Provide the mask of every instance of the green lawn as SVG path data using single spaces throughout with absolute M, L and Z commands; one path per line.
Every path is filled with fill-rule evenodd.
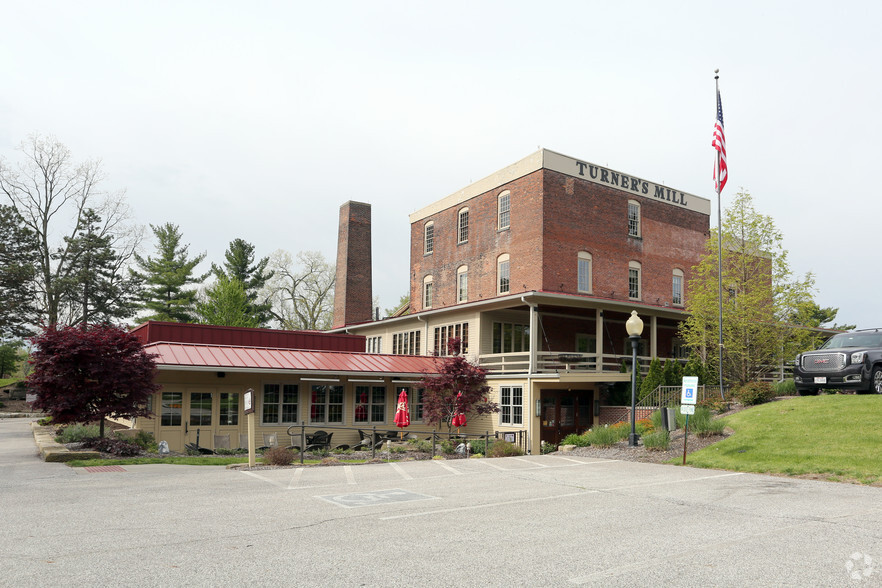
M 726 418 L 726 424 L 736 432 L 723 441 L 689 455 L 686 462 L 691 466 L 751 472 L 799 475 L 813 474 L 826 479 L 882 485 L 882 398 L 878 395 L 824 395 L 813 397 L 789 398 L 747 409 Z
M 19 381 L 21 379 L 19 378 L 7 378 L 5 379 L 0 379 L 0 388 L 1 388 Z

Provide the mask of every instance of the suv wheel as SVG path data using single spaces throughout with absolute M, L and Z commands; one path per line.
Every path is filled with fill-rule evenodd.
M 870 392 L 873 393 L 882 394 L 882 367 L 878 366 L 874 366 L 872 371 L 871 378 Z

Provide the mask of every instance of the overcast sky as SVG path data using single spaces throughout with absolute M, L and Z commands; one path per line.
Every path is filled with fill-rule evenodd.
M 339 206 L 350 199 L 373 205 L 373 288 L 382 308 L 393 306 L 409 286 L 409 214 L 544 147 L 713 200 L 712 226 L 717 226 L 711 139 L 715 110 L 713 70 L 719 67 L 730 175 L 722 206 L 742 187 L 753 194 L 758 212 L 774 217 L 796 274 L 815 273 L 818 303 L 841 308 L 837 322 L 881 328 L 879 252 L 880 86 L 880 2 L 741 2 L 428 2 L 26 1 L 0 0 L 3 24 L 0 39 L 0 156 L 16 161 L 16 147 L 30 134 L 55 135 L 78 159 L 101 158 L 106 175 L 105 190 L 125 189 L 138 223 L 178 223 L 193 253 L 208 252 L 202 270 L 221 260 L 228 243 L 237 236 L 254 244 L 261 258 L 277 250 L 318 250 L 334 260 Z

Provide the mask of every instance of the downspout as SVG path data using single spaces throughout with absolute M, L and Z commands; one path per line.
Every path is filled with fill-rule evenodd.
M 533 421 L 536 417 L 534 408 L 535 404 L 538 399 L 534 398 L 533 381 L 532 376 L 535 372 L 537 362 L 536 337 L 538 331 L 537 326 L 537 304 L 527 301 L 526 297 L 522 296 L 520 300 L 530 308 L 530 348 L 528 366 L 527 383 L 527 387 L 529 391 L 528 412 L 529 416 L 527 420 L 527 436 L 528 442 L 527 453 L 532 454 L 532 425 Z

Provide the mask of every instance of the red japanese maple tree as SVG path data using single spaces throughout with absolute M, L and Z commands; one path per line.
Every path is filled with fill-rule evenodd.
M 148 398 L 160 388 L 154 381 L 155 362 L 152 355 L 145 352 L 138 338 L 123 328 L 108 325 L 89 325 L 58 328 L 52 325 L 30 340 L 36 348 L 31 358 L 33 369 L 27 380 L 30 388 L 38 396 L 33 406 L 47 413 L 55 423 L 83 423 L 99 420 L 100 434 L 104 437 L 104 419 L 108 417 L 130 418 L 140 416 L 151 416 L 147 406 Z
M 490 387 L 486 385 L 486 370 L 472 364 L 460 354 L 461 342 L 459 338 L 450 338 L 448 342 L 448 356 L 439 361 L 438 376 L 425 374 L 419 385 L 424 388 L 423 399 L 423 418 L 426 423 L 436 425 L 444 423 L 451 429 L 451 421 L 456 411 L 466 415 L 471 413 L 479 415 L 499 412 L 499 404 L 489 401 Z M 458 392 L 462 395 L 457 399 Z

